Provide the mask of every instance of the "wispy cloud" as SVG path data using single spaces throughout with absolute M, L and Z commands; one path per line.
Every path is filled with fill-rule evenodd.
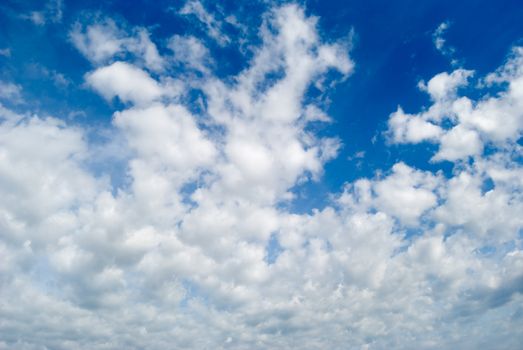
M 95 19 L 86 24 L 76 22 L 69 34 L 70 39 L 76 48 L 89 60 L 95 64 L 102 64 L 114 59 L 121 58 L 127 53 L 132 53 L 147 68 L 153 71 L 161 71 L 164 67 L 165 61 L 160 55 L 155 44 L 150 39 L 149 32 L 144 28 L 136 28 L 130 33 L 121 27 L 112 19 L 107 18 L 103 19 Z
M 48 23 L 59 23 L 62 21 L 63 13 L 63 0 L 49 0 L 45 5 L 44 9 L 36 11 L 32 11 L 27 14 L 24 14 L 19 17 L 30 21 L 34 24 L 38 26 L 42 26 Z
M 443 55 L 450 59 L 453 66 L 459 64 L 459 60 L 455 58 L 456 49 L 453 47 L 448 45 L 445 35 L 451 26 L 451 23 L 448 21 L 441 23 L 432 35 L 434 45 L 437 50 Z
M 19 85 L 10 82 L 0 81 L 0 99 L 8 102 L 11 103 L 17 104 L 22 102 L 22 87 Z
M 223 33 L 221 20 L 219 21 L 211 14 L 207 11 L 199 0 L 188 0 L 185 4 L 181 9 L 179 13 L 183 15 L 192 15 L 196 17 L 205 27 L 207 34 L 212 38 L 219 44 L 223 46 L 229 44 L 231 41 L 227 35 Z
M 11 49 L 9 48 L 2 48 L 4 49 L 0 49 L 0 56 L 9 57 L 11 56 Z

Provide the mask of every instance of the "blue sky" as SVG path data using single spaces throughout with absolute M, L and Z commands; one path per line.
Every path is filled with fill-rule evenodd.
M 452 69 L 451 59 L 459 60 L 459 66 L 475 70 L 480 76 L 492 71 L 506 59 L 509 48 L 520 43 L 523 26 L 520 20 L 523 11 L 516 1 L 494 2 L 490 1 L 470 2 L 437 1 L 433 2 L 402 1 L 393 4 L 387 1 L 355 2 L 345 5 L 332 1 L 312 1 L 303 3 L 308 14 L 319 16 L 322 33 L 327 37 L 352 39 L 351 55 L 357 66 L 349 79 L 339 83 L 329 91 L 327 110 L 335 121 L 335 127 L 321 130 L 346 140 L 338 156 L 326 165 L 326 175 L 320 184 L 312 184 L 313 188 L 303 190 L 323 203 L 326 193 L 339 190 L 344 182 L 371 175 L 377 169 L 385 169 L 401 159 L 420 167 L 450 172 L 450 164 L 427 164 L 431 154 L 430 146 L 425 144 L 418 147 L 385 147 L 381 133 L 385 130 L 388 116 L 400 103 L 407 110 L 415 110 L 428 105 L 429 98 L 415 86 L 419 80 L 425 80 L 442 71 Z M 2 5 L 2 26 L 0 35 L 4 48 L 10 48 L 10 56 L 2 56 L 2 80 L 21 84 L 25 98 L 31 105 L 32 110 L 62 118 L 74 119 L 73 123 L 110 124 L 112 113 L 121 107 L 116 100 L 110 103 L 83 86 L 83 77 L 91 64 L 72 46 L 68 32 L 74 24 L 93 16 L 111 16 L 124 23 L 126 27 L 140 26 L 149 28 L 153 41 L 164 42 L 175 34 L 194 34 L 208 44 L 213 55 L 219 60 L 214 74 L 225 77 L 235 74 L 245 67 L 246 57 L 232 47 L 221 47 L 205 34 L 204 27 L 195 25 L 194 20 L 175 14 L 184 3 L 163 1 L 128 6 L 126 2 L 68 2 L 66 6 L 61 5 L 60 21 L 47 18 L 45 24 L 36 24 L 24 17 L 36 12 L 52 17 L 48 12 L 55 6 L 42 2 L 8 1 Z M 223 17 L 232 14 L 241 15 L 246 25 L 255 29 L 261 24 L 260 14 L 273 3 L 249 3 L 223 2 L 207 5 Z M 449 23 L 449 28 L 444 34 L 448 46 L 453 48 L 452 58 L 438 51 L 433 42 L 433 34 L 440 23 Z M 302 210 L 309 210 L 319 205 L 313 201 L 299 205 Z M 365 151 L 365 162 L 358 162 L 353 155 Z M 239 35 L 229 25 L 230 35 Z
M 247 1 L 25 1 L 7 0 L 0 4 L 0 277 L 0 321 L 0 349 L 235 348 L 468 349 L 493 347 L 516 350 L 523 345 L 523 247 L 522 242 L 523 8 L 518 1 Z M 35 323 L 45 324 L 36 333 Z

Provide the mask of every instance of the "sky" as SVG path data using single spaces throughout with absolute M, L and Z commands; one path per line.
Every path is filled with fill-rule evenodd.
M 518 1 L 220 1 L 35 1 L 5 0 L 0 3 L 0 349 L 523 349 L 523 20 L 523 8 Z

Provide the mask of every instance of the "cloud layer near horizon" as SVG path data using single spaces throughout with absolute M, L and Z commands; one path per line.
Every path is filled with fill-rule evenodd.
M 213 60 L 203 42 L 192 36 L 174 36 L 168 43 L 169 54 L 161 55 L 145 28 L 123 29 L 112 19 L 98 19 L 71 28 L 70 41 L 94 66 L 85 75 L 85 85 L 109 101 L 117 98 L 124 107 L 113 115 L 111 132 L 115 140 L 103 145 L 88 140 L 88 129 L 55 118 L 16 113 L 0 105 L 0 349 L 190 349 L 347 349 L 471 349 L 484 348 L 515 349 L 523 343 L 523 248 L 520 234 L 523 226 L 523 175 L 520 140 L 523 128 L 523 48 L 514 48 L 502 68 L 481 79 L 483 85 L 497 86 L 501 92 L 489 96 L 467 82 L 474 72 L 463 69 L 438 74 L 419 87 L 429 95 L 432 105 L 417 113 L 406 113 L 401 107 L 390 115 L 386 137 L 396 144 L 433 143 L 438 148 L 431 162 L 452 161 L 452 176 L 422 170 L 401 161 L 382 174 L 348 183 L 325 207 L 308 214 L 295 213 L 286 206 L 294 198 L 293 187 L 322 177 L 324 164 L 336 156 L 342 140 L 318 135 L 310 125 L 332 122 L 306 91 L 313 85 L 321 94 L 337 81 L 349 78 L 354 66 L 346 40 L 326 41 L 320 36 L 316 18 L 307 16 L 298 5 L 286 5 L 267 12 L 259 32 L 260 43 L 246 68 L 232 79 L 221 79 L 213 73 Z M 190 1 L 180 13 L 200 20 L 220 46 L 232 40 L 220 31 L 220 23 L 196 1 Z M 93 162 L 103 163 L 112 151 L 127 169 L 126 178 L 115 187 L 108 174 L 92 171 Z M 4 85 L 1 98 L 20 98 L 17 85 Z M 479 92 L 479 99 L 460 95 L 462 86 Z M 195 104 L 186 94 L 195 88 L 204 96 Z M 169 66 L 185 67 L 174 75 Z

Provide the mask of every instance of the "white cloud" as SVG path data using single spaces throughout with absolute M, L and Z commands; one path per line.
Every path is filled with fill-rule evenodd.
M 223 46 L 229 44 L 231 40 L 228 36 L 223 33 L 221 26 L 222 26 L 221 22 L 217 20 L 214 16 L 207 11 L 199 0 L 190 0 L 185 3 L 185 5 L 180 9 L 179 13 L 183 15 L 194 15 L 205 27 L 207 34 L 216 41 L 219 45 Z
M 477 132 L 468 129 L 461 125 L 457 125 L 440 138 L 440 148 L 437 154 L 431 159 L 435 161 L 444 160 L 455 161 L 460 159 L 464 159 L 470 156 L 476 156 L 481 154 L 483 150 L 483 145 Z
M 395 143 L 417 143 L 428 140 L 436 140 L 441 137 L 443 130 L 438 126 L 415 115 L 406 114 L 399 106 L 397 111 L 391 114 L 388 123 L 389 129 L 392 134 L 392 141 Z
M 103 22 L 90 25 L 86 27 L 82 26 L 80 23 L 76 23 L 70 34 L 71 39 L 76 48 L 91 61 L 95 63 L 101 63 L 107 60 L 123 50 L 123 34 L 117 27 L 114 21 L 110 20 L 107 20 Z
M 97 181 L 84 171 L 80 164 L 86 155 L 86 149 L 80 131 L 73 128 L 65 128 L 63 123 L 55 119 L 24 118 L 15 124 L 4 122 L 0 130 L 2 140 L 0 144 L 2 151 L 0 159 L 0 171 L 2 179 L 0 189 L 3 200 L 0 206 L 4 239 L 12 240 L 24 243 L 27 239 L 36 248 L 40 245 L 52 244 L 75 221 L 70 213 L 70 209 L 94 198 L 98 187 Z
M 434 190 L 438 183 L 437 179 L 429 173 L 425 173 L 416 171 L 402 163 L 398 163 L 393 166 L 391 175 L 375 184 L 374 189 L 376 196 L 376 207 L 382 211 L 398 218 L 403 222 L 411 226 L 416 225 L 419 218 L 425 211 L 433 207 L 437 204 L 437 197 L 434 192 Z
M 513 58 L 490 81 L 507 80 L 508 88 L 500 93 L 475 100 L 459 96 L 459 89 L 471 75 L 463 70 L 437 75 L 422 86 L 431 96 L 434 105 L 418 114 L 392 113 L 389 125 L 393 143 L 435 142 L 440 146 L 434 158 L 456 162 L 450 177 L 397 162 L 390 171 L 347 184 L 323 209 L 301 214 L 286 208 L 294 187 L 322 176 L 325 162 L 336 156 L 341 141 L 317 135 L 307 127 L 311 121 L 330 121 L 319 101 L 304 100 L 308 87 L 334 69 L 345 79 L 354 68 L 344 42 L 323 43 L 316 21 L 296 5 L 287 5 L 270 10 L 260 31 L 261 43 L 244 71 L 223 81 L 208 71 L 200 80 L 176 82 L 167 69 L 159 71 L 156 80 L 135 62 L 111 61 L 123 48 L 119 35 L 99 28 L 79 41 L 99 66 L 84 76 L 88 85 L 108 100 L 117 97 L 128 104 L 114 114 L 112 133 L 121 136 L 127 179 L 113 189 L 106 174 L 96 177 L 88 166 L 104 144 L 88 142 L 85 129 L 54 119 L 16 113 L 0 105 L 0 316 L 0 348 L 154 349 L 179 348 L 302 348 L 433 349 L 516 348 L 522 341 L 519 331 L 523 313 L 521 227 L 523 206 L 520 156 L 521 95 L 517 59 Z M 205 65 L 206 48 L 189 37 L 175 37 L 174 52 L 179 62 Z M 198 89 L 206 98 L 199 114 L 171 95 L 172 84 Z M 180 56 L 175 51 L 186 44 L 198 48 Z M 489 156 L 480 151 L 485 142 L 494 144 Z M 502 115 L 511 127 L 505 127 L 496 115 Z M 101 51 L 93 43 L 100 39 Z
M 447 22 L 442 22 L 434 32 L 433 35 L 433 39 L 435 47 L 440 51 L 444 50 L 445 40 L 442 35 L 447 31 L 449 27 L 449 23 Z
M 488 75 L 482 82 L 489 84 L 508 82 L 507 87 L 494 96 L 486 95 L 476 101 L 459 94 L 459 88 L 467 86 L 473 71 L 458 69 L 449 74 L 445 72 L 438 74 L 430 79 L 428 83 L 421 82 L 419 86 L 421 90 L 426 91 L 434 103 L 426 110 L 416 114 L 407 114 L 400 108 L 389 116 L 387 135 L 392 143 L 416 143 L 427 141 L 441 145 L 439 151 L 431 160 L 440 161 L 444 160 L 455 161 L 480 156 L 486 144 L 492 144 L 498 147 L 514 147 L 516 140 L 520 137 L 523 126 L 523 118 L 520 111 L 523 102 L 521 84 L 523 73 L 519 68 L 521 61 L 521 49 L 515 48 L 512 54 L 504 65 L 494 73 Z
M 93 23 L 86 25 L 77 22 L 69 34 L 70 39 L 76 48 L 89 60 L 93 63 L 98 65 L 106 63 L 116 58 L 122 58 L 126 52 L 130 52 L 137 57 L 138 62 L 148 69 L 155 71 L 163 71 L 165 63 L 164 60 L 159 53 L 157 47 L 150 39 L 149 32 L 143 28 L 137 28 L 132 33 L 128 33 L 123 29 L 112 19 L 105 19 L 103 20 L 95 20 Z
M 455 65 L 459 63 L 457 59 L 453 57 L 456 51 L 454 47 L 448 45 L 446 40 L 445 35 L 451 26 L 451 23 L 448 21 L 441 23 L 432 34 L 432 37 L 435 48 L 444 56 L 449 58 L 451 61 L 451 65 Z
M 200 40 L 192 36 L 185 36 L 174 35 L 169 42 L 169 48 L 174 52 L 174 61 L 185 65 L 186 67 L 195 69 L 204 72 L 206 72 L 210 62 L 210 58 L 208 50 L 202 43 Z
M 124 62 L 116 62 L 108 66 L 102 67 L 86 75 L 86 80 L 87 84 L 101 94 L 105 99 L 110 100 L 117 96 L 124 102 L 131 102 L 137 104 L 146 104 L 159 99 L 162 95 L 162 87 L 144 71 L 139 68 Z
M 144 66 L 153 71 L 161 71 L 164 67 L 165 61 L 160 55 L 155 44 L 150 40 L 149 33 L 144 29 L 140 29 L 137 34 L 137 38 L 133 40 L 132 39 L 127 42 L 127 49 L 131 52 L 140 57 L 144 61 Z
M 464 171 L 448 182 L 445 194 L 446 200 L 445 204 L 437 209 L 436 214 L 437 219 L 446 224 L 465 227 L 470 234 L 483 238 L 488 242 L 504 242 L 511 239 L 513 233 L 518 231 L 523 222 L 519 213 L 522 208 L 520 195 L 512 192 L 513 189 L 497 181 L 495 183 L 495 187 L 486 193 L 482 193 L 482 177 L 476 173 Z
M 22 87 L 19 85 L 12 83 L 8 82 L 0 81 L 0 99 L 5 101 L 6 102 L 14 104 L 20 103 L 22 100 Z
M 190 172 L 197 167 L 210 165 L 214 159 L 216 153 L 213 143 L 207 139 L 195 123 L 195 118 L 184 107 L 177 105 L 166 106 L 158 104 L 144 109 L 136 108 L 117 113 L 114 120 L 115 125 L 122 129 L 128 137 L 129 144 L 143 159 L 166 166 L 172 166 L 174 171 L 181 173 Z
M 23 18 L 27 19 L 34 23 L 36 25 L 41 26 L 45 24 L 45 18 L 43 13 L 38 11 L 32 11 L 31 13 L 22 17 Z
M 420 89 L 427 92 L 435 102 L 441 102 L 453 98 L 456 94 L 458 88 L 467 84 L 467 79 L 472 76 L 473 72 L 469 70 L 458 69 L 449 74 L 445 72 L 438 74 L 431 78 L 427 84 L 420 82 Z
M 63 13 L 63 9 L 64 5 L 62 0 L 49 0 L 45 5 L 44 9 L 40 11 L 32 11 L 28 14 L 21 15 L 21 18 L 29 20 L 34 24 L 38 26 L 42 26 L 48 23 L 59 23 L 62 21 Z
M 23 118 L 24 116 L 21 115 L 7 108 L 0 103 L 0 121 L 6 124 L 7 125 L 15 124 Z

